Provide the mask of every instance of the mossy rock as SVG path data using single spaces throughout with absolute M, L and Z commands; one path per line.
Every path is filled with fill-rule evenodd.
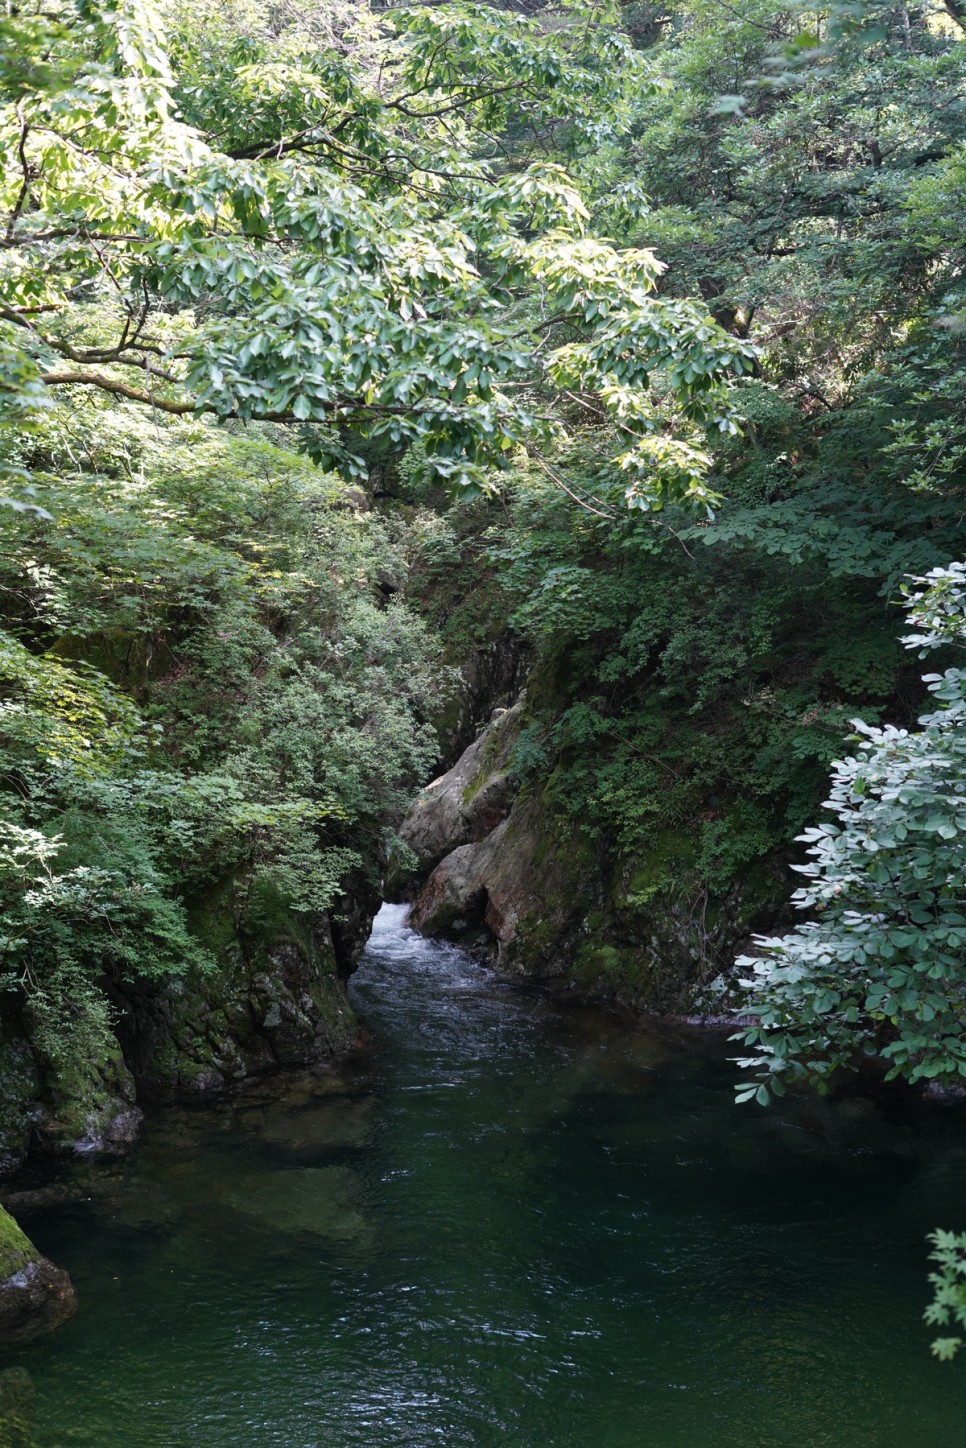
M 0 1347 L 22 1346 L 50 1333 L 70 1318 L 76 1310 L 76 1296 L 67 1273 L 57 1268 L 41 1254 L 12 1217 L 0 1206 Z
M 27 1152 L 40 1089 L 40 1079 L 36 1062 L 25 1035 L 12 1023 L 0 1031 L 0 1177 L 19 1166 Z
M 0 1281 L 4 1281 L 40 1258 L 40 1254 L 12 1216 L 0 1206 Z
M 32 1147 L 44 1153 L 112 1151 L 124 1151 L 137 1137 L 142 1115 L 136 1104 L 136 1092 L 134 1080 L 124 1061 L 119 1044 L 114 1046 L 99 1060 L 74 1059 L 48 1071 L 43 1081 L 39 1105 L 33 1125 Z
M 145 1100 L 167 1102 L 185 1094 L 207 1094 L 259 1072 L 315 1061 L 348 1048 L 358 1031 L 339 972 L 328 916 L 293 912 L 270 876 L 261 873 L 249 879 L 234 876 L 221 880 L 188 904 L 189 927 L 215 960 L 214 968 L 141 990 L 132 998 L 130 1016 L 121 1026 L 124 1046 Z

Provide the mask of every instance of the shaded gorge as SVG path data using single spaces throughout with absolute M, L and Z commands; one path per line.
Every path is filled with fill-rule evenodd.
M 508 1444 L 539 1448 L 937 1448 L 958 1440 L 966 1406 L 963 1370 L 931 1361 L 921 1311 L 928 1297 L 925 1232 L 965 1223 L 966 1109 L 896 1098 L 786 1101 L 767 1111 L 732 1105 L 734 1073 L 724 1036 L 621 1019 L 501 981 L 453 946 L 427 941 L 405 929 L 403 907 L 383 907 L 352 992 L 369 1041 L 338 1069 L 255 1084 L 217 1105 L 155 1115 L 134 1155 L 121 1164 L 78 1164 L 17 1212 L 39 1247 L 70 1272 L 82 1303 L 77 1319 L 46 1344 L 8 1359 L 32 1374 L 38 1448 L 372 1448 Z

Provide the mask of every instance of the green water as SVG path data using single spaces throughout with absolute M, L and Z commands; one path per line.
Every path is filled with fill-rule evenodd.
M 804 1101 L 767 1112 L 734 1108 L 727 1043 L 694 1031 L 636 1027 L 499 983 L 457 951 L 409 935 L 397 907 L 386 907 L 353 990 L 373 1042 L 342 1070 L 257 1088 L 232 1103 L 156 1117 L 127 1163 L 74 1168 L 71 1204 L 23 1218 L 40 1245 L 72 1274 L 83 1304 L 77 1319 L 47 1345 L 18 1355 L 36 1383 L 40 1448 L 372 1448 L 508 1444 L 528 1448 L 954 1448 L 966 1440 L 966 1366 L 934 1364 L 920 1315 L 926 1298 L 924 1233 L 935 1224 L 966 1226 L 964 1108 Z

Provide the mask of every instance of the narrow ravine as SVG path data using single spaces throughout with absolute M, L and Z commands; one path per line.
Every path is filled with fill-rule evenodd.
M 402 906 L 384 906 L 353 987 L 354 1004 L 372 1039 L 342 1069 L 261 1085 L 229 1103 L 157 1116 L 128 1162 L 75 1169 L 56 1204 L 23 1217 L 38 1244 L 71 1272 L 83 1304 L 76 1320 L 47 1344 L 10 1360 L 29 1369 L 36 1391 L 36 1439 L 41 1448 L 418 1448 L 505 1444 L 539 1448 L 939 1448 L 958 1441 L 966 1403 L 964 1373 L 932 1362 L 920 1314 L 927 1296 L 924 1235 L 934 1224 L 961 1222 L 966 1110 L 857 1099 L 829 1106 L 810 1099 L 767 1112 L 733 1107 L 728 1045 L 719 1036 L 624 1021 L 502 982 L 465 954 L 407 930 Z

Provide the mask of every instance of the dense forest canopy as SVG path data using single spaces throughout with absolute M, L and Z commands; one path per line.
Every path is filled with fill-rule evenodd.
M 91 1088 L 77 1062 L 117 1063 L 116 1016 L 129 986 L 217 972 L 226 937 L 332 911 L 336 937 L 355 897 L 378 891 L 406 802 L 495 702 L 468 689 L 469 664 L 508 650 L 528 701 L 507 771 L 547 833 L 567 839 L 588 883 L 581 915 L 608 944 L 576 956 L 583 985 L 676 1009 L 730 973 L 736 943 L 765 922 L 749 995 L 754 1097 L 852 1067 L 861 1049 L 906 1078 L 948 1084 L 966 1073 L 962 1037 L 964 978 L 962 683 L 962 527 L 966 490 L 966 53 L 959 0 L 806 9 L 775 0 L 415 6 L 203 0 L 26 0 L 0 17 L 0 755 L 1 1042 L 29 1041 L 15 1094 L 43 1090 L 54 1115 Z M 787 868 L 805 826 L 815 862 L 800 903 L 824 917 L 787 934 Z M 914 649 L 945 649 L 926 685 L 899 639 L 904 581 L 918 610 Z M 655 968 L 653 942 L 673 915 L 685 964 Z M 814 822 L 857 718 L 864 743 L 836 769 L 831 804 L 840 824 Z M 228 889 L 235 904 L 230 928 L 210 905 Z M 946 1241 L 950 1281 L 963 1264 Z
M 5 308 L 12 383 L 28 405 L 52 385 L 92 386 L 172 414 L 316 423 L 314 449 L 357 472 L 361 464 L 346 435 L 420 444 L 434 472 L 470 484 L 519 442 L 548 444 L 562 424 L 552 405 L 562 389 L 591 390 L 618 423 L 624 447 L 616 459 L 641 504 L 700 491 L 708 459 L 697 445 L 702 430 L 734 428 L 725 380 L 750 365 L 751 350 L 689 301 L 654 295 L 661 267 L 649 248 L 614 247 L 594 221 L 592 190 L 565 163 L 623 134 L 652 88 L 639 55 L 603 15 L 549 29 L 518 15 L 474 7 L 391 11 L 369 28 L 367 44 L 334 46 L 312 26 L 282 21 L 267 32 L 243 6 L 230 21 L 214 6 L 203 25 L 196 7 L 173 11 L 170 57 L 153 7 L 133 2 L 118 9 L 79 6 L 74 21 L 46 31 L 42 17 L 9 22 L 17 52 L 2 144 L 20 162 L 5 174 L 9 291 Z M 648 384 L 657 373 L 686 435 L 663 428 Z M 529 135 L 515 147 L 509 134 L 523 126 Z

